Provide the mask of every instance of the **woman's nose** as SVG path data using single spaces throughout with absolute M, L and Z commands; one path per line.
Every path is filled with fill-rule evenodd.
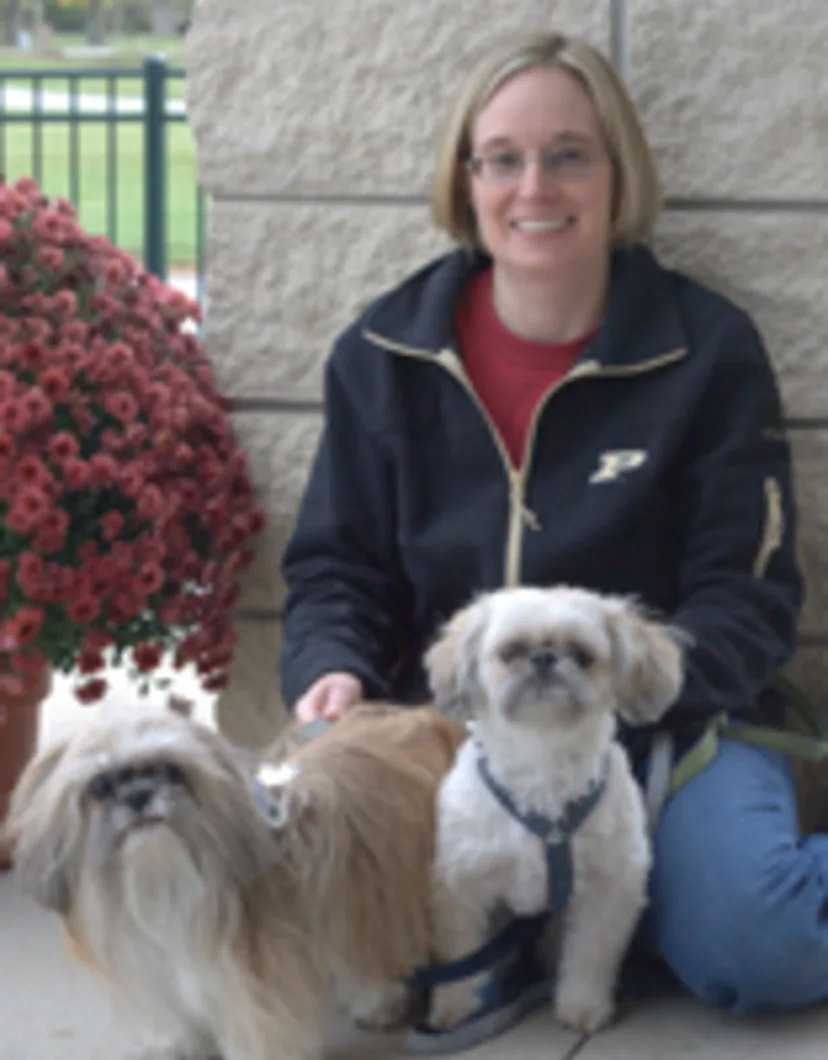
M 525 158 L 524 166 L 519 183 L 519 190 L 522 195 L 529 196 L 541 193 L 547 194 L 554 186 L 554 182 L 544 170 L 542 160 L 537 156 L 532 155 Z

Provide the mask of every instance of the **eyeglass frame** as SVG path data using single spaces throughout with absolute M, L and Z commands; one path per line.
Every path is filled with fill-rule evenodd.
M 518 149 L 501 149 L 501 153 L 513 153 L 521 158 L 519 170 L 513 174 L 497 177 L 485 173 L 484 167 L 492 158 L 480 155 L 468 154 L 461 158 L 461 163 L 470 174 L 488 184 L 504 187 L 519 182 L 525 173 L 527 164 L 534 159 L 538 162 L 544 179 L 557 181 L 578 180 L 588 179 L 597 168 L 611 162 L 610 154 L 603 152 L 590 158 L 582 172 L 563 174 L 549 167 L 545 161 L 551 155 L 558 155 L 573 150 L 573 145 L 565 146 L 526 150 Z

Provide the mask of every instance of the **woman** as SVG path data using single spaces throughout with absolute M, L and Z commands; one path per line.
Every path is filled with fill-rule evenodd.
M 609 64 L 587 44 L 553 34 L 530 39 L 485 61 L 471 75 L 445 127 L 433 190 L 433 218 L 460 246 L 382 296 L 339 338 L 327 367 L 325 428 L 283 567 L 288 589 L 281 674 L 285 697 L 301 720 L 335 719 L 363 696 L 427 699 L 419 658 L 439 624 L 475 592 L 505 584 L 566 582 L 639 597 L 693 635 L 685 688 L 664 723 L 686 744 L 713 713 L 755 719 L 775 671 L 793 653 L 802 586 L 795 558 L 790 462 L 776 383 L 759 335 L 748 316 L 723 297 L 660 265 L 646 245 L 661 204 L 657 173 L 631 102 Z M 799 839 L 791 774 L 785 758 L 738 741 L 721 740 L 715 759 L 668 800 L 657 827 L 648 927 L 671 968 L 700 999 L 738 1011 L 811 1004 L 828 996 L 828 837 Z

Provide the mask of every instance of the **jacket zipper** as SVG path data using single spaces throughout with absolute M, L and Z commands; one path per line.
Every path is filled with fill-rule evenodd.
M 449 346 L 437 352 L 419 349 L 394 342 L 366 329 L 363 335 L 372 343 L 393 353 L 417 358 L 438 364 L 450 373 L 464 388 L 483 417 L 488 426 L 503 464 L 509 486 L 509 514 L 503 580 L 506 587 L 519 585 L 524 527 L 537 531 L 542 529 L 536 515 L 526 504 L 526 489 L 529 469 L 531 465 L 537 426 L 544 410 L 551 397 L 570 383 L 579 379 L 606 376 L 636 375 L 665 366 L 683 358 L 687 352 L 683 347 L 637 365 L 625 366 L 602 366 L 596 361 L 582 361 L 545 392 L 537 404 L 530 420 L 521 463 L 517 469 L 513 464 L 505 444 L 491 416 L 474 389 L 455 350 Z

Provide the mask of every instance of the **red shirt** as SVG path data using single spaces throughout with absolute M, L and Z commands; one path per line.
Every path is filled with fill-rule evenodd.
M 460 352 L 468 376 L 503 440 L 516 467 L 521 464 L 529 425 L 533 411 L 544 393 L 567 373 L 595 332 L 567 343 L 545 343 L 530 341 L 512 333 L 502 324 L 494 308 L 492 270 L 488 268 L 476 273 L 463 291 L 454 314 Z

